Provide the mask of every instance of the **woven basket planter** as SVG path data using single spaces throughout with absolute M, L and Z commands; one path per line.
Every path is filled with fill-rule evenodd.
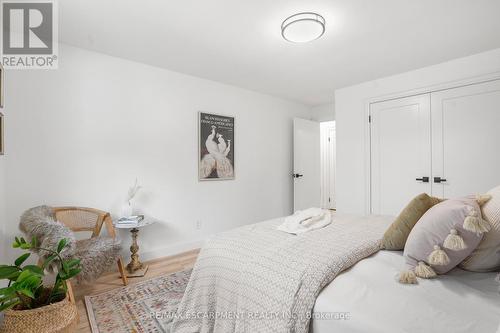
M 76 306 L 66 298 L 59 302 L 39 308 L 28 310 L 7 310 L 4 315 L 4 322 L 0 329 L 1 333 L 12 332 L 41 333 L 70 333 L 75 331 L 77 326 L 77 321 L 78 315 Z

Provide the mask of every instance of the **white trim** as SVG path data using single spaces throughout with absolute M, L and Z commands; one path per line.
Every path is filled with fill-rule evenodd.
M 166 247 L 151 251 L 147 252 L 140 252 L 139 254 L 142 261 L 146 261 L 160 258 L 170 256 L 197 249 L 201 248 L 209 237 L 201 239 L 199 239 L 189 242 L 179 243 Z
M 500 70 L 489 74 L 470 77 L 466 78 L 413 89 L 405 91 L 397 92 L 366 98 L 364 102 L 365 107 L 364 118 L 364 162 L 365 169 L 364 173 L 365 193 L 365 214 L 370 214 L 371 210 L 371 147 L 370 129 L 371 127 L 369 121 L 370 111 L 370 107 L 373 103 L 396 99 L 440 91 L 493 81 L 500 80 Z

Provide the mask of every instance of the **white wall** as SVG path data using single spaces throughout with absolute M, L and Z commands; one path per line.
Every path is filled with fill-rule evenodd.
M 7 248 L 10 244 L 5 238 L 6 214 L 6 177 L 5 173 L 6 165 L 5 161 L 6 157 L 0 155 L 0 258 L 5 258 L 5 255 Z M 5 262 L 0 262 L 0 264 L 5 264 Z M 0 109 L 0 113 L 4 110 Z
M 7 233 L 9 237 L 17 233 L 18 218 L 25 209 L 37 205 L 76 205 L 100 208 L 118 214 L 127 189 L 137 176 L 144 188 L 137 198 L 137 206 L 164 222 L 145 228 L 140 235 L 140 245 L 143 258 L 152 258 L 196 247 L 208 235 L 238 226 L 292 213 L 292 117 L 310 118 L 309 107 L 250 91 L 68 46 L 61 45 L 59 69 L 52 71 L 9 71 L 6 94 L 9 119 L 7 138 Z M 236 119 L 235 142 L 236 181 L 198 182 L 197 161 L 197 117 L 200 110 L 214 113 L 234 115 Z M 197 219 L 203 222 L 201 230 L 195 229 Z M 122 233 L 122 237 L 128 241 L 128 234 Z
M 314 120 L 320 122 L 331 121 L 335 120 L 335 104 L 333 103 L 327 103 L 329 104 L 324 104 L 312 107 L 311 108 L 311 120 Z
M 335 92 L 335 102 L 337 137 L 337 176 L 336 181 L 337 209 L 342 212 L 360 214 L 367 213 L 367 186 L 368 182 L 367 169 L 368 162 L 367 131 L 368 122 L 367 113 L 369 102 L 377 99 L 381 100 L 392 95 L 406 93 L 410 94 L 427 92 L 460 81 L 473 81 L 482 76 L 494 73 L 500 72 L 500 49 L 491 51 L 468 57 L 462 58 L 437 65 L 341 89 Z

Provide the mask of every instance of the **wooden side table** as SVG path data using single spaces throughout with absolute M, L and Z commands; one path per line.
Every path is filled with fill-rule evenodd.
M 130 247 L 131 255 L 131 261 L 127 264 L 126 269 L 127 277 L 141 277 L 145 275 L 148 269 L 148 265 L 143 264 L 139 259 L 139 253 L 138 239 L 139 229 L 157 222 L 158 221 L 150 217 L 145 216 L 143 220 L 134 226 L 128 225 L 120 225 L 114 221 L 114 227 L 120 229 L 130 229 L 132 239 L 132 243 Z

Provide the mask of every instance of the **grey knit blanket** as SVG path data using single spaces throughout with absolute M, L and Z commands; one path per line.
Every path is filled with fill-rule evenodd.
M 276 226 L 282 223 L 284 219 L 278 219 L 242 227 L 213 237 L 201 251 L 172 325 L 172 332 L 218 332 L 307 332 L 314 303 L 320 291 L 340 273 L 362 259 L 378 251 L 381 238 L 392 219 L 387 217 L 369 217 L 359 218 L 333 215 L 333 223 L 326 227 L 299 235 L 293 235 L 276 230 Z

